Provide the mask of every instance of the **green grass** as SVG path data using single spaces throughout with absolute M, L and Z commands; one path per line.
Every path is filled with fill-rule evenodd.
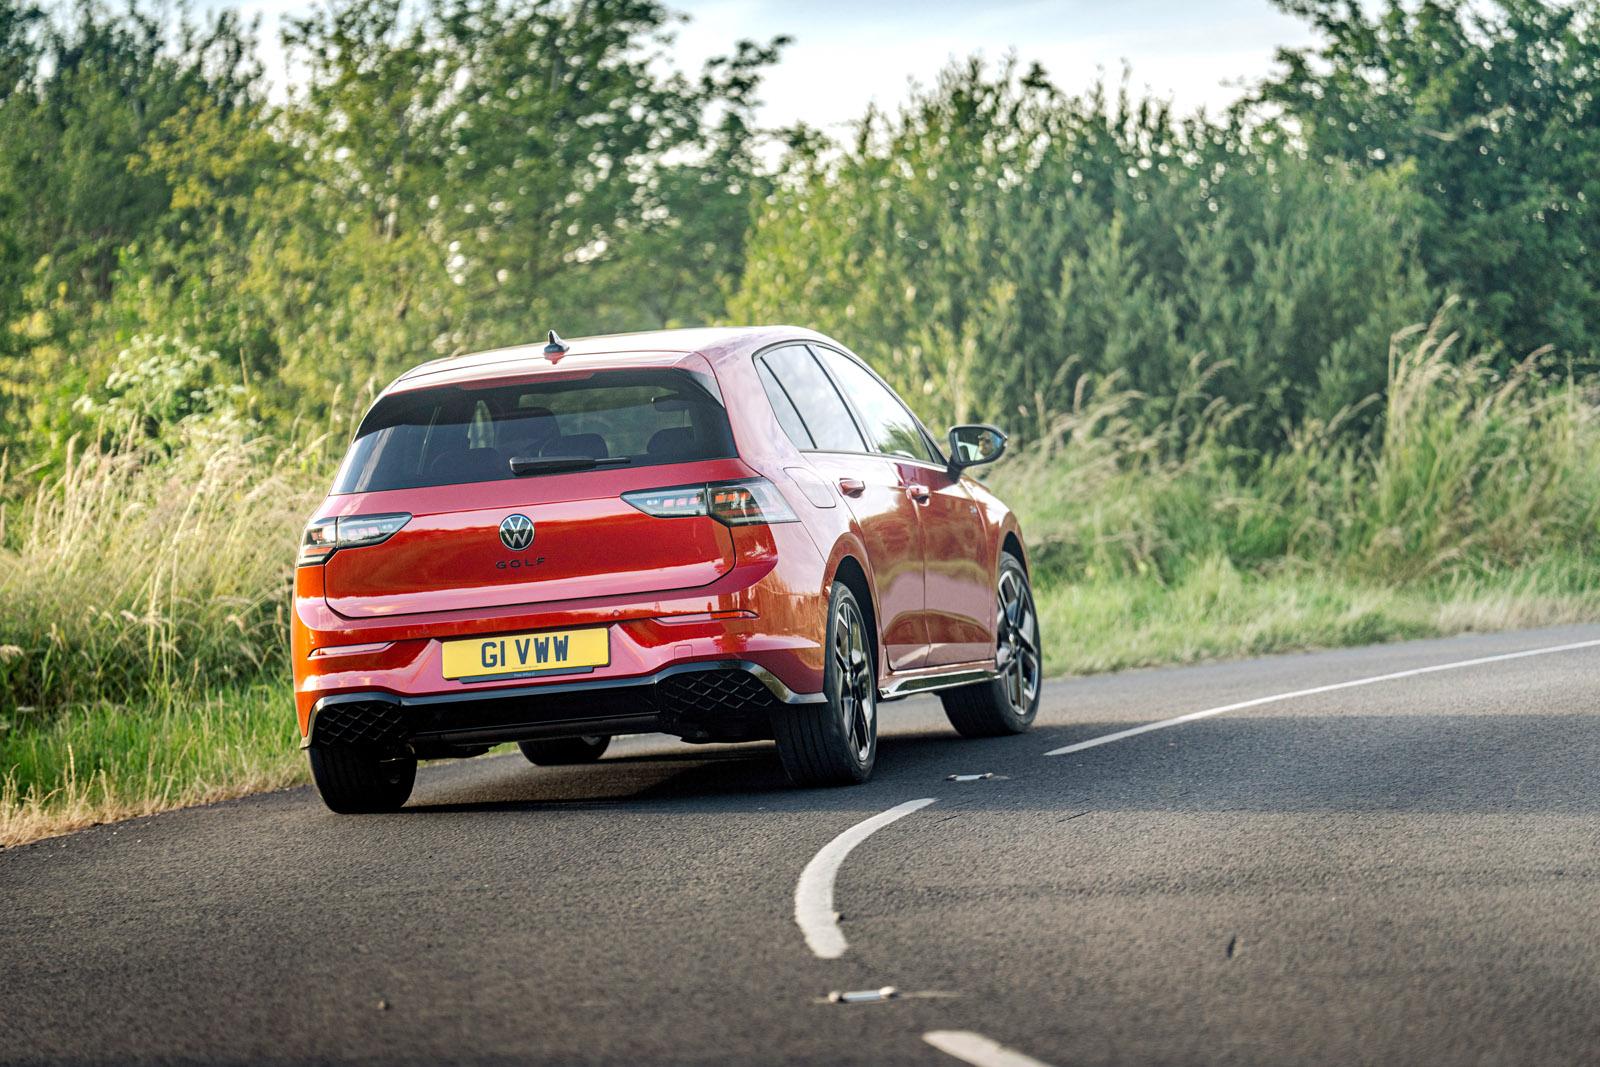
M 1079 674 L 1447 635 L 1468 631 L 1490 631 L 1600 620 L 1600 569 L 1577 561 L 1549 563 L 1492 576 L 1397 587 L 1287 570 L 1265 574 L 1238 571 L 1225 559 L 1214 558 L 1201 563 L 1174 585 L 1148 578 L 1114 578 L 1075 584 L 1055 583 L 1038 588 L 1036 597 L 1046 638 L 1046 665 L 1050 674 Z
M 306 763 L 300 751 L 287 679 L 265 679 L 199 694 L 181 691 L 131 704 L 91 703 L 45 715 L 13 712 L 0 735 L 0 845 L 11 845 L 92 825 L 294 784 L 307 779 Z

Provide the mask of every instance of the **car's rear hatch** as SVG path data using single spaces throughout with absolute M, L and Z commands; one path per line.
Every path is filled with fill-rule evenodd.
M 709 375 L 677 369 L 609 369 L 413 391 L 384 398 L 365 419 L 335 486 L 337 513 L 344 516 L 411 515 L 407 522 L 381 543 L 335 550 L 326 562 L 325 595 L 332 610 L 351 618 L 543 604 L 582 598 L 656 593 L 705 586 L 733 567 L 736 555 L 728 528 L 710 517 L 656 519 L 621 499 L 624 492 L 737 477 L 746 470 L 734 457 L 726 416 Z

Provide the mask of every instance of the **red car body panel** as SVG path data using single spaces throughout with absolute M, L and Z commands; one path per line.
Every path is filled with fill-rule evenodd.
M 350 495 L 342 506 L 352 514 L 412 513 L 410 522 L 375 551 L 356 549 L 337 552 L 326 563 L 326 597 L 336 613 L 348 617 L 378 617 L 482 607 L 503 607 L 631 593 L 649 593 L 702 587 L 730 571 L 736 562 L 731 530 L 711 518 L 662 520 L 645 514 L 620 499 L 623 492 L 698 480 L 748 477 L 751 472 L 735 460 L 618 471 L 594 471 L 514 481 L 499 481 Z M 485 558 L 481 545 L 496 543 L 498 525 L 505 514 L 525 510 L 538 512 L 538 537 L 528 551 Z
M 830 587 L 843 568 L 864 574 L 880 643 L 879 682 L 887 696 L 900 684 L 963 666 L 994 666 L 995 584 L 1002 545 L 1022 555 L 1022 538 L 1011 510 L 975 481 L 936 465 L 875 454 L 802 452 L 791 443 L 767 400 L 752 359 L 775 344 L 800 342 L 846 350 L 826 337 L 801 328 L 690 330 L 572 341 L 570 352 L 552 362 L 534 345 L 425 364 L 396 381 L 384 395 L 443 385 L 476 388 L 642 368 L 688 369 L 713 377 L 725 405 L 737 458 L 329 496 L 312 519 L 409 512 L 411 520 L 382 545 L 338 549 L 323 563 L 297 567 L 292 618 L 292 658 L 300 730 L 308 735 L 314 706 L 329 697 L 373 693 L 426 698 L 536 692 L 541 686 L 646 678 L 680 664 L 736 661 L 760 667 L 795 695 L 822 690 L 825 618 Z M 611 662 L 582 675 L 465 682 L 444 677 L 441 643 L 453 637 L 609 626 Z M 653 518 L 620 499 L 626 491 L 753 477 L 770 479 L 799 521 L 728 527 L 708 518 Z M 510 512 L 527 512 L 539 531 L 527 552 L 510 552 L 499 543 L 496 524 Z

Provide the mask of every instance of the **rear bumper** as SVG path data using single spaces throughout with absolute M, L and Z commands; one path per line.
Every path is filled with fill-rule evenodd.
M 822 690 L 826 591 L 820 588 L 822 561 L 800 523 L 741 528 L 740 564 L 711 585 L 668 595 L 579 599 L 517 608 L 472 609 L 353 620 L 334 614 L 323 597 L 323 568 L 312 566 L 298 568 L 291 631 L 296 704 L 302 738 L 311 738 L 311 719 L 315 709 L 365 701 L 377 706 L 430 710 L 435 718 L 461 721 L 468 708 L 512 708 L 548 698 L 555 705 L 571 703 L 570 693 L 591 695 L 651 686 L 691 666 L 720 671 L 733 662 L 758 679 L 758 687 L 775 694 L 816 694 Z M 444 677 L 443 643 L 457 638 L 592 628 L 608 631 L 609 663 L 591 670 L 550 675 L 535 681 L 525 677 L 471 682 Z M 407 710 L 407 723 L 421 714 Z
M 823 701 L 823 694 L 797 694 L 763 667 L 745 660 L 676 664 L 645 678 L 607 679 L 406 697 L 380 691 L 344 693 L 319 699 L 313 707 L 302 746 L 347 744 L 419 749 L 490 744 L 543 737 L 664 731 L 694 740 L 751 739 L 767 736 L 765 718 L 778 707 Z

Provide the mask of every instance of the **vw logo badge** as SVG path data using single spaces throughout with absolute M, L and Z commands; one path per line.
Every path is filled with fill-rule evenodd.
M 499 524 L 499 537 L 506 548 L 515 551 L 522 551 L 530 546 L 534 538 L 534 524 L 526 515 L 514 513 L 505 517 Z

